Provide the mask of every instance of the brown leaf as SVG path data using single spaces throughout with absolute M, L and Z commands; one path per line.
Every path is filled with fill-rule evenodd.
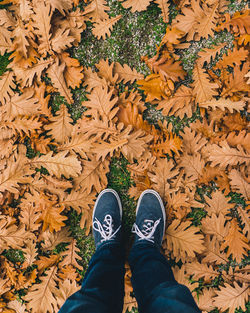
M 245 302 L 247 301 L 248 297 L 248 284 L 242 284 L 242 286 L 241 286 L 235 282 L 234 281 L 233 286 L 228 285 L 230 284 L 225 283 L 225 287 L 221 287 L 219 291 L 215 290 L 216 295 L 217 295 L 214 299 L 213 304 L 217 307 L 224 311 L 228 309 L 229 309 L 229 313 L 234 313 L 236 308 L 242 308 L 242 310 L 246 310 Z
M 169 250 L 172 251 L 172 255 L 176 258 L 176 261 L 180 260 L 184 261 L 188 257 L 194 258 L 196 253 L 201 253 L 204 251 L 203 240 L 203 235 L 196 233 L 200 230 L 194 226 L 190 226 L 191 222 L 187 221 L 185 222 L 181 222 L 176 219 L 169 226 L 166 231 L 167 239 L 165 243 L 165 247 Z
M 247 200 L 250 200 L 250 188 L 249 184 L 246 180 L 243 174 L 235 169 L 232 169 L 229 174 L 230 184 L 232 191 L 238 192 L 242 194 Z
M 170 5 L 168 0 L 155 0 L 155 4 L 156 2 L 160 8 L 162 12 L 162 15 L 164 23 L 168 23 L 169 19 L 169 5 Z
M 48 134 L 52 135 L 54 139 L 58 142 L 62 144 L 64 144 L 66 139 L 70 136 L 73 130 L 73 124 L 72 126 L 73 121 L 70 115 L 66 106 L 67 105 L 61 104 L 60 109 L 58 110 L 56 115 L 52 117 L 50 117 L 50 124 L 44 126 L 45 130 L 49 130 Z
M 143 79 L 143 75 L 137 72 L 135 68 L 131 69 L 127 64 L 121 65 L 120 63 L 116 62 L 115 61 L 114 70 L 114 74 L 118 74 L 119 78 L 118 82 L 124 81 L 122 82 L 126 83 L 129 82 L 133 83 L 136 79 L 137 80 Z
M 236 259 L 236 262 L 241 262 L 241 259 L 245 256 L 243 255 L 247 255 L 247 251 L 249 250 L 249 245 L 246 243 L 248 242 L 246 237 L 245 236 L 241 234 L 240 229 L 235 219 L 233 219 L 230 224 L 230 227 L 228 233 L 224 239 L 224 241 L 221 246 L 221 249 L 226 249 L 224 248 L 228 247 L 227 254 L 228 257 L 232 254 L 233 259 Z
M 79 160 L 74 156 L 66 156 L 68 152 L 60 152 L 52 156 L 53 155 L 53 151 L 52 151 L 47 154 L 35 158 L 30 161 L 30 164 L 35 167 L 40 166 L 44 166 L 50 173 L 54 175 L 58 178 L 61 178 L 61 175 L 63 175 L 67 178 L 72 177 L 77 177 L 80 173 L 82 168 Z
M 94 36 L 98 38 L 96 39 L 106 39 L 106 37 L 110 37 L 111 33 L 111 32 L 113 29 L 113 27 L 122 16 L 123 15 L 119 15 L 117 16 L 103 20 L 96 20 L 96 23 L 94 23 L 94 26 L 92 31 Z
M 54 267 L 52 267 L 47 271 L 46 272 L 47 276 L 40 276 L 41 283 L 37 284 L 35 284 L 28 290 L 28 294 L 23 297 L 25 301 L 28 301 L 27 306 L 27 308 L 32 311 L 30 312 L 43 313 L 49 311 L 53 312 L 55 306 L 56 308 L 57 302 L 55 296 L 54 298 L 54 294 L 56 291 L 57 267 L 55 265 Z
M 70 105 L 71 103 L 72 105 L 73 101 L 71 93 L 66 84 L 65 78 L 64 76 L 65 64 L 62 63 L 60 66 L 59 63 L 58 58 L 57 61 L 46 70 L 48 71 L 46 71 L 52 82 L 54 86 L 66 100 Z
M 249 162 L 249 158 L 248 154 L 245 153 L 243 149 L 240 145 L 236 148 L 231 148 L 228 144 L 226 140 L 220 142 L 220 145 L 218 145 L 214 144 L 206 147 L 205 153 L 207 156 L 209 161 L 211 161 L 211 165 L 213 166 L 220 165 L 218 166 L 224 169 L 230 165 L 234 165 L 246 163 L 247 165 Z
M 80 270 L 83 270 L 82 266 L 79 265 L 77 261 L 77 260 L 81 260 L 81 257 L 76 253 L 80 252 L 80 250 L 76 245 L 76 240 L 72 240 L 69 246 L 68 246 L 66 251 L 61 253 L 61 256 L 66 256 L 60 264 L 62 266 L 68 265 L 72 265 Z
M 192 83 L 193 91 L 196 97 L 196 102 L 201 103 L 211 100 L 213 96 L 215 96 L 217 93 L 214 89 L 218 88 L 218 85 L 215 83 L 211 83 L 209 77 L 209 76 L 205 71 L 204 69 L 200 68 L 198 64 L 197 63 L 194 67 L 193 72 L 193 77 L 194 83 Z
M 120 1 L 125 1 L 123 2 L 122 2 L 122 6 L 127 9 L 130 8 L 131 8 L 131 12 L 133 13 L 137 11 L 140 12 L 146 10 L 146 9 L 149 5 L 151 0 L 119 0 Z

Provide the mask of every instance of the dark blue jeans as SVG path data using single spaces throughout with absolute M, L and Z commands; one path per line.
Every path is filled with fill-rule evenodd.
M 170 266 L 164 256 L 152 244 L 142 244 L 136 245 L 130 250 L 129 261 L 132 273 L 132 283 L 134 291 L 138 304 L 139 313 L 195 313 L 200 312 L 189 290 L 186 286 L 178 284 L 175 280 Z M 58 313 L 121 313 L 123 308 L 124 286 L 124 276 L 125 272 L 124 265 L 125 259 L 124 248 L 115 244 L 108 244 L 98 248 L 91 260 L 82 285 L 81 289 L 70 297 L 67 300 Z

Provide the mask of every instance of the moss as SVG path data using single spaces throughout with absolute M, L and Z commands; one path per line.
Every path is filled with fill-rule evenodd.
M 143 74 L 148 74 L 149 71 L 145 64 L 141 61 L 141 55 L 147 55 L 152 56 L 155 52 L 155 48 L 160 42 L 165 33 L 166 24 L 162 20 L 158 6 L 154 4 L 150 5 L 146 11 L 133 13 L 129 10 L 124 9 L 118 1 L 108 1 L 108 5 L 111 7 L 110 16 L 114 16 L 122 14 L 122 18 L 118 21 L 114 27 L 110 37 L 105 40 L 98 40 L 91 34 L 92 24 L 88 23 L 87 28 L 83 34 L 83 39 L 79 46 L 73 50 L 73 55 L 78 58 L 83 65 L 92 67 L 102 59 L 108 58 L 109 60 L 127 64 L 132 67 L 134 67 Z
M 132 184 L 132 182 L 129 171 L 128 172 L 127 167 L 128 161 L 123 157 L 119 158 L 113 158 L 110 165 L 110 171 L 108 175 L 108 187 L 112 188 L 117 191 L 121 199 L 123 207 L 123 226 L 126 238 L 130 239 L 132 225 L 135 219 L 135 208 L 136 206 L 135 201 L 128 196 L 128 190 Z
M 16 249 L 10 249 L 6 250 L 4 254 L 7 259 L 14 264 L 23 263 L 25 259 L 24 255 L 22 250 Z
M 5 72 L 7 67 L 9 63 L 9 60 L 8 59 L 10 54 L 6 54 L 8 53 L 4 54 L 2 57 L 0 54 L 0 76 Z
M 81 229 L 80 224 L 80 220 L 81 216 L 74 210 L 73 209 L 66 213 L 67 217 L 68 215 L 68 220 L 66 221 L 66 225 L 69 226 L 72 236 L 76 239 L 78 248 L 80 249 L 80 252 L 78 253 L 82 259 L 78 263 L 83 266 L 83 271 L 79 274 L 81 274 L 83 278 L 86 271 L 90 260 L 95 251 L 95 246 L 93 237 L 91 234 L 87 236 L 86 235 L 86 231 L 85 229 Z

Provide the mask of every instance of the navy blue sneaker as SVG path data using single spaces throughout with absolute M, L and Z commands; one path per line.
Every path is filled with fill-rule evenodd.
M 96 248 L 96 249 L 105 244 L 114 243 L 121 243 L 122 239 L 121 225 L 122 217 L 122 207 L 121 202 L 119 196 L 115 190 L 111 189 L 105 189 L 98 196 L 94 206 L 92 222 L 93 222 L 93 232 Z
M 166 217 L 165 209 L 162 200 L 160 196 L 155 190 L 147 189 L 141 194 L 137 204 L 136 215 L 136 221 L 132 228 L 132 232 L 135 233 L 135 240 L 134 245 L 145 243 L 150 243 L 154 245 L 160 249 L 165 231 Z

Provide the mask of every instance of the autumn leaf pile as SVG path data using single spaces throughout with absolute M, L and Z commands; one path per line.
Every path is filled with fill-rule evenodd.
M 166 33 L 153 58 L 143 57 L 152 74 L 145 77 L 127 65 L 102 59 L 94 69 L 84 68 L 65 50 L 79 44 L 86 20 L 93 23 L 92 33 L 99 39 L 110 35 L 113 26 L 122 16 L 110 18 L 107 12 L 109 8 L 105 0 L 87 1 L 82 11 L 78 6 L 78 1 L 62 0 L 19 1 L 13 0 L 8 9 L 0 9 L 0 54 L 11 53 L 7 71 L 0 78 L 0 161 L 0 264 L 0 312 L 57 312 L 68 296 L 78 290 L 81 270 L 76 242 L 65 224 L 68 210 L 73 209 L 82 216 L 80 224 L 88 235 L 91 228 L 91 216 L 96 195 L 106 186 L 111 158 L 123 156 L 129 161 L 128 168 L 135 183 L 129 190 L 130 196 L 137 199 L 142 191 L 148 188 L 156 189 L 165 201 L 168 223 L 163 249 L 166 255 L 179 264 L 173 268 L 176 279 L 190 288 L 201 310 L 205 313 L 217 308 L 222 312 L 228 309 L 232 313 L 238 308 L 246 309 L 249 282 L 246 258 L 250 233 L 249 224 L 249 162 L 250 138 L 248 130 L 249 59 L 250 24 L 249 9 L 232 15 L 225 13 L 228 3 L 223 0 L 197 1 L 178 1 L 179 14 L 166 29 Z M 204 49 L 198 53 L 194 66 L 191 79 L 187 80 L 180 55 L 196 41 L 207 39 L 222 31 L 231 32 L 235 37 L 233 50 L 227 50 L 225 42 Z M 60 93 L 69 105 L 75 104 L 72 90 L 77 87 L 86 87 L 88 100 L 81 104 L 87 109 L 75 123 L 72 119 L 65 104 L 53 115 L 51 111 L 51 93 Z M 164 116 L 189 117 L 199 108 L 201 117 L 176 134 L 171 124 L 164 120 L 152 125 L 142 118 L 148 101 Z M 120 3 L 132 12 L 146 10 L 151 0 L 127 0 Z M 18 249 L 23 252 L 25 261 L 15 265 L 6 256 L 6 249 Z M 124 311 L 134 305 L 128 271 L 126 275 L 126 293 Z M 164 22 L 169 22 L 169 1 L 154 0 L 161 9 Z M 198 225 L 191 213 L 197 209 L 205 213 Z M 243 205 L 231 202 L 233 193 L 240 193 Z M 66 250 L 57 254 L 55 248 L 61 243 L 67 244 Z M 130 88 L 136 81 L 140 90 Z M 34 151 L 32 158 L 27 149 Z M 121 91 L 120 85 L 127 86 Z M 2 4 L 11 2 L 4 0 Z

